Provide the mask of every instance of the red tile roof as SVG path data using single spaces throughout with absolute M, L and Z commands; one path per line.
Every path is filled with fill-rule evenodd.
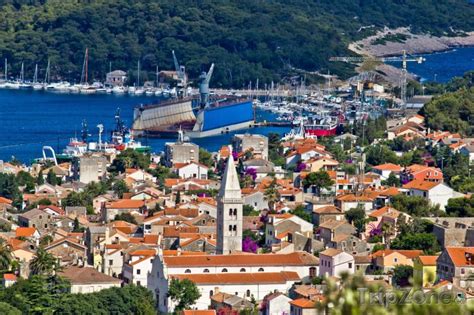
M 316 308 L 316 302 L 305 298 L 300 298 L 289 302 L 290 304 L 299 308 L 309 309 L 314 308 Z
M 7 281 L 15 281 L 17 280 L 17 276 L 14 274 L 10 273 L 6 273 L 3 275 L 3 279 Z
M 283 271 L 281 272 L 269 272 L 247 273 L 229 273 L 207 274 L 190 274 L 170 275 L 171 278 L 184 279 L 188 279 L 197 284 L 218 284 L 222 285 L 227 284 L 270 284 L 285 283 L 289 281 L 300 281 L 300 278 L 296 272 L 289 272 Z M 188 256 L 187 259 L 193 259 L 200 256 Z
M 439 256 L 420 256 L 418 257 L 422 265 L 427 266 L 436 266 L 436 261 Z
M 179 256 L 175 257 L 165 257 L 164 260 L 169 267 L 177 267 L 182 266 L 186 267 L 209 266 L 291 266 L 316 265 L 319 263 L 319 259 L 309 253 L 303 252 L 294 252 L 289 254 L 250 254 L 214 255 L 206 255 L 191 257 L 183 257 Z
M 408 189 L 414 189 L 424 191 L 428 191 L 442 183 L 438 182 L 428 181 L 420 180 L 414 180 L 410 182 L 404 185 L 403 184 L 403 188 Z
M 474 247 L 446 247 L 446 250 L 453 263 L 456 267 L 469 266 L 474 266 Z
M 146 203 L 142 200 L 141 200 L 122 199 L 107 204 L 106 207 L 112 209 L 137 209 L 143 207 Z
M 378 257 L 387 256 L 395 252 L 396 252 L 410 259 L 412 259 L 420 256 L 424 252 L 421 250 L 399 250 L 383 249 L 385 250 L 380 250 L 372 254 L 373 259 L 374 258 Z
M 36 231 L 36 228 L 32 227 L 18 227 L 15 232 L 16 233 L 16 237 L 29 237 L 33 236 Z

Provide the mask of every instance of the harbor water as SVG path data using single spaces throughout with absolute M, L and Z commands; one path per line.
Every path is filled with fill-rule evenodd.
M 98 141 L 98 124 L 104 124 L 104 134 L 107 138 L 114 127 L 114 116 L 117 108 L 121 109 L 121 117 L 125 122 L 127 126 L 131 126 L 133 118 L 133 107 L 142 104 L 149 104 L 160 100 L 156 97 L 98 94 L 91 95 L 50 93 L 27 90 L 16 90 L 0 89 L 0 160 L 8 161 L 14 156 L 22 162 L 29 163 L 36 158 L 41 157 L 42 146 L 52 146 L 57 153 L 61 153 L 63 149 L 68 143 L 70 138 L 81 136 L 81 123 L 84 118 L 87 122 L 91 141 Z M 195 140 L 194 142 L 210 151 L 217 151 L 221 146 L 229 143 L 233 133 Z M 142 144 L 151 146 L 153 152 L 159 152 L 163 150 L 166 142 L 174 141 L 174 139 L 152 138 L 140 138 Z M 289 128 L 281 127 L 260 127 L 251 129 L 252 133 L 267 134 L 271 132 L 275 132 L 283 134 L 289 131 Z M 257 115 L 259 119 L 273 120 L 275 117 L 272 113 L 258 111 Z M 238 133 L 246 132 L 243 130 Z

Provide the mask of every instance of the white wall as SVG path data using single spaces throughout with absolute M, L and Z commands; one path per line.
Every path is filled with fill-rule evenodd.
M 114 287 L 121 287 L 120 282 L 115 282 L 117 283 L 105 283 L 85 284 L 72 284 L 71 287 L 71 293 L 75 294 L 76 293 L 91 293 L 100 291 L 104 289 L 108 289 Z

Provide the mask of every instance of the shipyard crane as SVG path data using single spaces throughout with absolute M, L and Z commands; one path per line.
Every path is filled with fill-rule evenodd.
M 209 88 L 209 83 L 213 73 L 214 69 L 214 63 L 212 63 L 210 68 L 208 72 L 203 71 L 199 77 L 200 84 L 199 85 L 199 91 L 201 98 L 201 108 L 206 108 L 209 104 L 209 97 L 210 93 Z
M 342 57 L 331 57 L 329 61 L 336 61 L 354 63 L 360 63 L 368 61 L 377 62 L 402 62 L 401 81 L 400 83 L 401 91 L 402 108 L 405 109 L 406 105 L 407 83 L 407 62 L 416 62 L 420 64 L 426 60 L 424 57 L 413 57 L 409 58 L 405 50 L 403 50 L 402 56 L 398 57 L 374 57 L 370 56 L 354 57 L 350 56 Z
M 173 59 L 176 73 L 177 73 L 178 81 L 178 89 L 182 95 L 182 96 L 186 96 L 187 81 L 186 79 L 185 66 L 179 64 L 174 50 L 172 50 Z

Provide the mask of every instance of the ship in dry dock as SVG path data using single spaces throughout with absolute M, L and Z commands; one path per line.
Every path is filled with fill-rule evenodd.
M 177 135 L 178 130 L 183 130 L 185 136 L 191 138 L 202 138 L 226 133 L 237 130 L 249 128 L 253 126 L 255 121 L 253 104 L 251 99 L 243 99 L 232 96 L 211 96 L 209 88 L 209 84 L 214 68 L 214 64 L 212 64 L 208 72 L 203 72 L 199 78 L 199 97 L 194 97 L 185 95 L 186 87 L 186 77 L 184 73 L 184 67 L 180 66 L 176 67 L 183 93 L 179 99 L 163 102 L 158 104 L 136 107 L 134 111 L 133 134 L 139 136 L 162 137 L 167 137 Z

